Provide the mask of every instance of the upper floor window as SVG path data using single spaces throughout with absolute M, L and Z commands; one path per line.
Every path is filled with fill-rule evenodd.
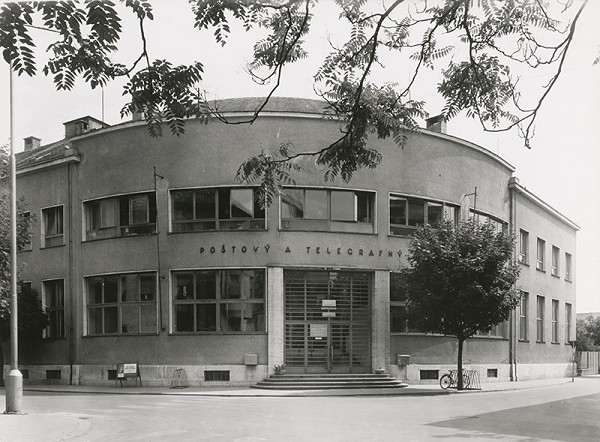
M 545 328 L 544 320 L 545 308 L 545 298 L 542 296 L 537 296 L 536 322 L 536 338 L 537 342 L 544 342 L 545 338 L 544 328 Z
M 528 304 L 529 294 L 526 292 L 522 292 L 518 308 L 519 320 L 519 340 L 524 341 L 528 341 L 528 312 L 529 302 Z
M 500 219 L 488 214 L 473 209 L 469 209 L 469 214 L 470 218 L 473 218 L 481 224 L 490 224 L 496 232 L 501 232 L 507 227 L 507 223 L 506 223 Z
M 249 188 L 204 188 L 200 189 L 171 190 L 172 208 L 172 232 L 222 230 L 265 230 L 266 226 L 265 210 L 261 206 L 257 189 Z
M 29 227 L 31 232 L 32 221 L 31 212 L 29 211 L 25 211 L 20 213 L 19 214 L 23 222 L 23 225 L 25 225 Z M 29 251 L 33 249 L 30 233 L 23 245 L 22 251 Z
M 210 332 L 215 333 L 235 332 L 240 333 L 265 332 L 265 271 L 261 269 L 253 270 L 243 269 L 224 270 L 177 271 L 173 273 L 174 330 L 178 333 Z
M 84 202 L 86 240 L 90 240 L 144 234 L 151 234 L 156 232 L 156 201 L 154 192 L 146 192 L 106 198 Z
M 51 247 L 64 245 L 63 222 L 63 205 L 52 207 L 42 209 L 42 247 Z
M 43 335 L 47 338 L 60 338 L 65 336 L 65 316 L 64 293 L 64 282 L 63 278 L 58 280 L 43 281 L 42 288 L 42 301 L 45 311 L 48 316 L 49 323 Z
M 476 336 L 502 337 L 507 337 L 508 321 L 504 321 L 494 326 L 487 332 L 479 331 L 476 332 Z
M 520 229 L 519 242 L 519 262 L 525 264 L 529 264 L 529 233 L 522 229 Z
M 456 222 L 459 217 L 459 207 L 445 203 L 430 201 L 423 199 L 403 196 L 394 194 L 390 194 L 389 201 L 389 207 L 390 235 L 405 235 L 413 232 L 416 227 L 428 224 L 434 226 L 440 224 L 444 219 Z
M 558 277 L 559 275 L 559 268 L 560 254 L 560 250 L 557 246 L 552 246 L 552 261 L 551 274 Z
M 155 272 L 146 272 L 86 277 L 88 324 L 87 330 L 89 335 L 157 333 L 157 320 L 156 295 L 157 289 Z
M 570 281 L 572 281 L 572 255 L 568 253 L 565 253 L 565 280 Z
M 572 340 L 571 332 L 572 314 L 572 304 L 566 302 L 565 307 L 565 343 L 570 343 Z
M 545 270 L 545 242 L 543 239 L 537 238 L 537 261 L 536 268 L 543 271 Z
M 559 335 L 558 331 L 559 331 L 558 323 L 559 317 L 559 301 L 553 298 L 552 303 L 552 343 L 558 343 Z
M 375 193 L 363 191 L 318 189 L 284 188 L 281 192 L 281 229 L 287 230 L 338 231 L 342 232 L 375 233 Z

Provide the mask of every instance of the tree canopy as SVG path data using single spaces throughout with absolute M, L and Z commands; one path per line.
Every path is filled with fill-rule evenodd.
M 367 144 L 367 136 L 390 137 L 402 148 L 409 132 L 417 128 L 417 120 L 425 116 L 424 102 L 411 99 L 410 91 L 428 69 L 440 71 L 442 78 L 438 85 L 430 84 L 446 100 L 440 114 L 447 120 L 463 113 L 478 120 L 487 131 L 519 130 L 526 146 L 530 146 L 539 109 L 560 76 L 578 21 L 588 0 L 557 2 L 542 0 L 454 0 L 420 1 L 397 0 L 384 3 L 364 0 L 335 0 L 339 15 L 331 19 L 346 23 L 348 34 L 343 44 L 331 44 L 331 51 L 314 74 L 314 91 L 326 101 L 338 119 L 341 130 L 339 137 L 311 151 L 298 152 L 279 146 L 251 158 L 238 169 L 238 180 L 260 180 L 268 202 L 278 184 L 290 179 L 291 161 L 300 156 L 313 155 L 326 169 L 326 178 L 349 180 L 359 168 L 375 168 L 381 160 L 381 155 Z M 4 58 L 18 74 L 34 75 L 38 70 L 32 29 L 38 27 L 52 31 L 57 36 L 47 49 L 48 60 L 41 69 L 59 89 L 70 90 L 81 77 L 94 89 L 120 77 L 128 78 L 122 94 L 128 97 L 121 114 L 144 113 L 151 135 L 160 136 L 165 123 L 176 136 L 185 132 L 185 119 L 216 117 L 226 123 L 241 123 L 228 121 L 206 97 L 202 82 L 204 67 L 202 59 L 186 65 L 174 65 L 169 60 L 151 59 L 145 26 L 155 18 L 151 2 L 142 0 L 90 1 L 7 2 L 0 9 L 0 44 Z M 286 81 L 285 67 L 308 56 L 313 16 L 318 9 L 318 0 L 225 1 L 189 0 L 190 12 L 199 31 L 212 30 L 215 41 L 226 46 L 234 22 L 240 22 L 255 42 L 247 69 L 252 79 L 267 88 L 265 100 L 245 122 L 252 123 L 281 84 Z M 134 15 L 139 29 L 140 53 L 127 63 L 117 62 L 123 31 L 121 17 L 125 15 Z M 395 58 L 405 59 L 413 74 L 404 82 L 377 84 L 373 82 L 373 71 L 386 68 L 386 61 Z M 535 70 L 543 85 L 537 89 L 522 86 L 514 68 Z M 199 33 L 197 46 L 200 57 L 206 33 Z
M 576 338 L 576 346 L 579 351 L 600 351 L 600 315 L 590 315 L 582 319 L 577 319 L 576 324 L 577 335 Z
M 490 223 L 480 224 L 475 218 L 456 224 L 447 220 L 438 227 L 426 226 L 418 229 L 410 243 L 407 258 L 410 266 L 400 270 L 400 282 L 408 298 L 409 320 L 412 326 L 421 331 L 455 336 L 459 342 L 458 353 L 459 388 L 462 388 L 462 345 L 465 340 L 479 332 L 487 332 L 507 319 L 519 302 L 521 292 L 515 286 L 519 273 L 519 265 L 513 258 L 514 238 L 509 232 L 496 231 Z

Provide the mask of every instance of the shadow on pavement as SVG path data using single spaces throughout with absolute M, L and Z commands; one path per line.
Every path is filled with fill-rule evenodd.
M 600 440 L 600 394 L 581 397 L 531 406 L 514 408 L 500 411 L 467 417 L 462 417 L 430 424 L 437 427 L 454 428 L 462 432 L 447 437 L 493 439 L 505 434 L 538 439 L 592 441 L 596 442 Z

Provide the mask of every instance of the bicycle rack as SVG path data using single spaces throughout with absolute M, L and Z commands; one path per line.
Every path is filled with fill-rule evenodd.
M 463 369 L 463 389 L 468 390 L 481 390 L 481 386 L 480 382 L 479 373 L 477 370 L 467 370 Z M 457 378 L 458 378 L 457 374 L 458 370 L 451 370 L 451 376 L 453 380 L 453 385 L 452 383 L 451 388 L 456 388 Z

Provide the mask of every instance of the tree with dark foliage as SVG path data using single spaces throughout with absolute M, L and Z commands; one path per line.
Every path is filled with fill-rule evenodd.
M 455 224 L 446 220 L 438 227 L 426 226 L 418 229 L 410 243 L 407 257 L 410 265 L 399 272 L 400 280 L 408 298 L 409 320 L 412 326 L 421 331 L 454 336 L 458 339 L 458 389 L 463 389 L 462 366 L 463 342 L 477 332 L 488 332 L 496 325 L 508 319 L 520 300 L 520 291 L 515 286 L 519 273 L 519 264 L 513 259 L 514 239 L 509 233 L 496 231 L 490 223 L 482 224 L 472 219 Z
M 539 110 L 560 76 L 578 21 L 588 0 L 565 1 L 529 0 L 397 0 L 386 2 L 359 0 L 335 0 L 339 14 L 331 19 L 346 23 L 349 33 L 344 43 L 333 47 L 314 76 L 314 89 L 328 104 L 340 124 L 340 136 L 310 151 L 297 152 L 273 145 L 272 153 L 260 153 L 239 166 L 237 179 L 244 182 L 259 181 L 267 204 L 272 201 L 281 183 L 289 180 L 294 160 L 300 156 L 314 156 L 326 169 L 326 178 L 349 180 L 359 168 L 376 168 L 382 156 L 366 142 L 368 137 L 391 138 L 402 148 L 409 132 L 417 128 L 417 119 L 425 116 L 424 103 L 410 99 L 410 91 L 421 78 L 424 69 L 435 69 L 443 76 L 436 89 L 445 101 L 441 114 L 447 120 L 463 113 L 479 120 L 486 131 L 518 130 L 529 148 Z M 177 136 L 185 131 L 185 118 L 216 118 L 231 124 L 214 105 L 206 101 L 202 88 L 203 65 L 201 61 L 175 67 L 169 60 L 151 60 L 145 28 L 154 15 L 150 1 L 138 0 L 104 1 L 90 0 L 89 1 L 24 1 L 3 3 L 0 9 L 0 45 L 4 58 L 18 74 L 34 75 L 37 71 L 34 39 L 30 30 L 35 27 L 55 32 L 56 39 L 47 49 L 49 59 L 41 71 L 50 76 L 58 89 L 70 90 L 79 76 L 95 88 L 121 76 L 128 79 L 123 92 L 129 99 L 122 109 L 122 115 L 143 112 L 153 137 L 161 135 L 164 123 Z M 285 79 L 285 67 L 308 56 L 312 17 L 318 10 L 318 0 L 221 1 L 207 0 L 189 0 L 197 30 L 211 29 L 217 43 L 225 45 L 231 32 L 230 22 L 239 21 L 246 31 L 260 29 L 251 60 L 247 67 L 252 79 L 268 88 L 265 100 L 244 123 L 252 123 Z M 115 62 L 121 45 L 122 18 L 126 14 L 133 14 L 138 23 L 141 51 L 127 64 Z M 371 82 L 373 71 L 384 66 L 391 57 L 404 66 L 411 60 L 411 77 L 403 83 L 378 85 Z M 513 71 L 526 69 L 540 77 L 540 88 L 522 87 Z M 202 34 L 190 47 L 203 48 Z

